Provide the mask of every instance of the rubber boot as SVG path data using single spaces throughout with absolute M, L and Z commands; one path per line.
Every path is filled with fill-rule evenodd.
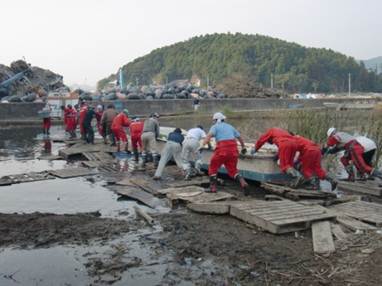
M 120 152 L 121 150 L 121 144 L 119 141 L 117 144 L 117 152 Z
M 141 160 L 141 164 L 140 168 L 143 169 L 145 168 L 147 161 L 147 154 L 146 152 L 142 152 Z
M 348 177 L 347 180 L 353 182 L 355 181 L 355 176 L 354 172 L 353 167 L 352 165 L 349 165 L 345 167 L 346 172 L 348 173 Z
M 159 155 L 155 153 L 152 155 L 154 166 L 155 168 L 158 167 L 159 163 Z
M 208 191 L 207 189 L 207 192 L 216 193 L 217 191 L 217 177 L 215 176 L 210 176 L 210 186 Z
M 329 175 L 327 175 L 325 179 L 331 184 L 331 190 L 334 191 L 337 187 L 338 183 L 337 180 Z
M 300 172 L 293 168 L 288 168 L 285 173 L 293 177 L 293 179 L 290 183 L 289 186 L 292 188 L 297 188 L 303 184 L 304 180 L 304 178 Z
M 241 175 L 238 175 L 234 178 L 239 182 L 242 192 L 243 190 L 244 195 L 247 196 L 249 195 L 248 186 L 247 182 L 245 180 Z
M 133 152 L 134 156 L 134 161 L 137 162 L 139 161 L 139 154 L 138 150 L 134 150 Z

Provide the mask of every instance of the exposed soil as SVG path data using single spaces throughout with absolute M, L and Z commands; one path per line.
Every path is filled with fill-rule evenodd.
M 9 246 L 32 247 L 46 247 L 58 244 L 88 244 L 90 239 L 104 240 L 108 240 L 112 238 L 117 237 L 129 231 L 129 226 L 126 221 L 106 218 L 100 218 L 100 213 L 87 213 L 70 215 L 68 214 L 63 215 L 40 213 L 36 213 L 29 214 L 0 214 L 0 227 L 1 231 L 0 240 L 0 247 Z
M 336 241 L 337 248 L 335 253 L 328 257 L 313 254 L 311 231 L 305 231 L 297 234 L 274 235 L 249 226 L 233 218 L 226 216 L 200 215 L 190 212 L 178 214 L 162 215 L 160 219 L 165 235 L 164 242 L 175 254 L 179 265 L 189 262 L 200 264 L 206 261 L 212 261 L 219 266 L 214 276 L 214 282 L 231 285 L 364 285 L 379 285 L 382 280 L 382 274 L 380 270 L 382 265 L 382 234 L 349 234 L 349 239 L 342 242 Z M 201 277 L 196 281 L 201 285 L 209 285 L 210 277 Z M 178 272 L 183 278 L 187 280 L 187 272 Z M 176 277 L 177 273 L 172 274 Z

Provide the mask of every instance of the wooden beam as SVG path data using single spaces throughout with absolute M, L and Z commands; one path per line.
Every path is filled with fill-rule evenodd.
M 319 221 L 321 222 L 316 222 L 312 223 L 312 233 L 313 245 L 313 249 L 315 253 L 323 254 L 327 254 L 335 252 L 335 248 L 331 230 L 331 226 L 329 221 Z

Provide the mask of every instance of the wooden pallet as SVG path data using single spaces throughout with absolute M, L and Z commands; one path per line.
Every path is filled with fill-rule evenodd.
M 382 205 L 378 204 L 361 201 L 354 201 L 356 202 L 351 202 L 337 205 L 332 208 L 338 213 L 341 213 L 348 216 L 359 220 L 365 222 L 369 223 L 378 227 L 382 226 Z
M 261 186 L 268 191 L 275 194 L 281 195 L 292 200 L 309 199 L 322 199 L 320 200 L 333 199 L 337 197 L 334 193 L 330 192 L 312 190 L 300 189 L 293 189 L 289 187 L 267 183 L 262 183 Z
M 374 182 L 366 181 L 368 182 L 346 182 L 342 181 L 338 183 L 338 188 L 343 191 L 360 193 L 363 194 L 371 195 L 375 196 L 380 197 L 382 196 L 382 188 L 378 183 Z
M 69 178 L 83 176 L 93 175 L 99 173 L 95 170 L 89 169 L 87 168 L 79 167 L 77 168 L 70 168 L 59 170 L 53 170 L 49 171 L 50 174 L 57 177 L 62 178 Z
M 256 225 L 272 233 L 278 234 L 297 231 L 306 229 L 310 227 L 312 222 L 335 218 L 334 214 L 327 212 L 323 207 L 305 206 L 289 200 L 273 201 L 252 200 L 247 202 L 241 202 L 236 204 L 232 204 L 230 210 L 230 214 L 235 217 L 248 223 Z

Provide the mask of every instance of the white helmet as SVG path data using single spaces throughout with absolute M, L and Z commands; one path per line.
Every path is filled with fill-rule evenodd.
M 329 137 L 335 133 L 336 132 L 336 128 L 332 127 L 330 128 L 329 128 L 327 132 L 327 136 Z
M 220 120 L 225 120 L 226 118 L 223 113 L 219 112 L 215 113 L 213 116 L 213 120 L 222 121 Z

